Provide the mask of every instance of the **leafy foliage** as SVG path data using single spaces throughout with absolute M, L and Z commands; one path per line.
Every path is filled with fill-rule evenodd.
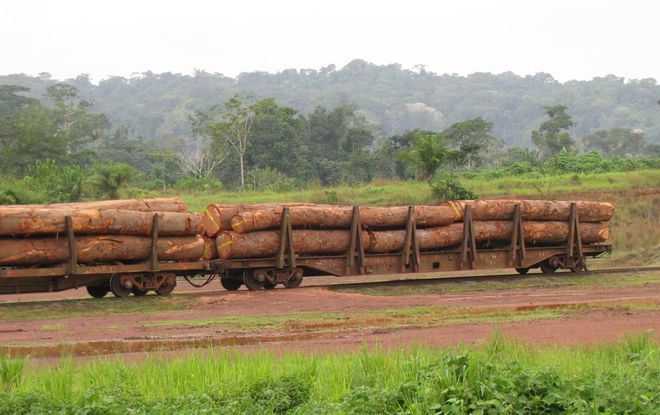
M 637 156 L 644 153 L 646 144 L 643 132 L 634 130 L 627 128 L 613 128 L 615 129 L 597 131 L 583 138 L 587 150 L 597 151 L 605 156 L 617 156 L 624 157 Z
M 83 195 L 82 185 L 84 174 L 83 170 L 76 166 L 71 166 L 61 165 L 51 160 L 47 160 L 42 162 L 38 162 L 28 168 L 27 175 L 20 181 L 27 187 L 44 195 L 48 203 L 61 203 L 79 201 Z
M 286 70 L 278 73 L 246 72 L 235 78 L 199 71 L 193 75 L 146 72 L 129 77 L 110 77 L 94 84 L 84 75 L 65 81 L 73 85 L 116 125 L 123 124 L 134 129 L 136 135 L 150 138 L 190 136 L 187 119 L 189 112 L 224 102 L 236 93 L 250 93 L 257 100 L 269 97 L 304 114 L 309 114 L 317 106 L 333 108 L 346 102 L 354 103 L 376 124 L 381 126 L 385 135 L 400 134 L 408 130 L 420 129 L 439 131 L 456 122 L 481 117 L 494 124 L 493 135 L 503 138 L 508 146 L 529 146 L 530 132 L 537 128 L 543 117 L 543 106 L 561 103 L 570 108 L 576 123 L 574 134 L 579 137 L 600 130 L 623 127 L 643 129 L 649 143 L 660 143 L 660 114 L 657 109 L 660 86 L 655 79 L 626 79 L 612 75 L 581 81 L 559 82 L 548 73 L 520 76 L 509 72 L 500 74 L 478 73 L 462 76 L 404 69 L 399 64 L 377 65 L 357 59 L 338 69 L 332 65 L 318 69 Z M 48 78 L 24 75 L 0 75 L 0 84 L 12 84 L 31 88 L 30 97 L 40 98 L 47 87 L 56 82 Z
M 398 152 L 398 157 L 400 160 L 404 160 L 410 162 L 417 172 L 417 176 L 422 179 L 428 179 L 434 176 L 437 170 L 451 159 L 456 157 L 457 151 L 449 148 L 447 140 L 442 133 L 418 132 L 416 136 L 411 143 L 412 150 Z
M 542 123 L 538 129 L 532 132 L 532 141 L 539 151 L 544 156 L 552 156 L 563 150 L 569 150 L 574 148 L 575 142 L 571 135 L 570 129 L 575 126 L 571 116 L 567 114 L 567 107 L 562 105 L 545 107 L 545 112 L 550 119 Z
M 164 362 L 154 358 L 130 366 L 116 361 L 86 363 L 75 370 L 66 362 L 54 368 L 41 368 L 24 377 L 25 366 L 22 361 L 0 356 L 0 379 L 9 379 L 0 395 L 0 414 L 32 414 L 36 413 L 89 414 L 194 414 L 203 413 L 226 414 L 410 414 L 428 413 L 449 414 L 574 414 L 615 413 L 657 414 L 660 409 L 658 345 L 649 334 L 626 340 L 617 345 L 567 349 L 557 348 L 537 349 L 494 336 L 482 348 L 466 347 L 429 350 L 421 348 L 385 353 L 378 349 L 355 354 L 273 356 L 266 353 L 251 353 L 248 360 L 234 354 L 193 355 Z
M 430 186 L 435 197 L 440 201 L 471 199 L 477 199 L 476 193 L 463 186 L 456 175 L 449 173 L 445 173 L 435 177 L 430 183 Z
M 116 199 L 120 198 L 120 191 L 126 188 L 136 175 L 136 170 L 130 165 L 123 163 L 99 163 L 93 167 L 94 174 L 87 179 L 85 183 L 95 197 L 105 199 Z

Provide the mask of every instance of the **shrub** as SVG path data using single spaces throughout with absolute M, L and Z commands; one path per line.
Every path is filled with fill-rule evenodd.
M 465 199 L 476 199 L 478 196 L 472 191 L 463 186 L 455 175 L 447 173 L 438 176 L 430 182 L 430 186 L 435 197 L 441 201 Z
M 30 189 L 23 181 L 8 181 L 0 186 L 0 205 L 9 204 L 26 204 L 47 203 L 47 197 Z
M 277 170 L 269 167 L 264 168 L 260 168 L 250 171 L 247 176 L 248 184 L 252 190 L 262 191 L 263 190 L 278 192 L 284 192 L 294 190 L 298 184 L 296 179 L 288 177 Z
M 84 173 L 82 169 L 76 166 L 71 166 L 61 165 L 51 160 L 38 162 L 28 168 L 27 175 L 21 180 L 27 187 L 44 195 L 47 203 L 53 203 L 72 202 L 80 200 L 83 192 L 82 185 Z

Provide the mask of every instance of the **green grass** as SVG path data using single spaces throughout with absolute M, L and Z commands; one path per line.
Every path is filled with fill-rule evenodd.
M 611 287 L 634 286 L 653 284 L 660 284 L 660 272 L 656 271 L 651 272 L 612 274 L 596 274 L 587 276 L 565 273 L 548 276 L 541 274 L 537 276 L 530 275 L 520 279 L 510 279 L 505 281 L 491 280 L 467 280 L 459 281 L 451 279 L 440 281 L 429 281 L 428 283 L 406 284 L 377 285 L 364 287 L 329 287 L 331 291 L 356 293 L 365 295 L 386 296 L 414 295 L 419 294 L 445 294 L 496 290 L 501 289 L 517 289 L 572 286 L 576 287 L 595 286 L 606 286 Z
M 176 358 L 145 355 L 136 363 L 127 363 L 117 360 L 97 360 L 76 365 L 66 357 L 56 366 L 27 365 L 22 361 L 0 357 L 0 414 L 54 413 L 119 414 L 199 414 L 348 414 L 505 413 L 509 414 L 552 413 L 592 414 L 616 413 L 657 414 L 660 409 L 660 349 L 650 334 L 629 338 L 616 344 L 574 348 L 554 347 L 535 347 L 510 341 L 496 333 L 481 346 L 461 346 L 439 349 L 415 347 L 400 350 L 364 349 L 358 353 L 304 354 L 261 351 L 245 354 L 229 349 L 211 349 Z
M 0 303 L 0 321 L 35 320 L 41 320 L 67 318 L 83 316 L 95 316 L 113 314 L 152 312 L 160 311 L 164 312 L 182 310 L 187 308 L 196 301 L 196 297 L 193 293 L 185 295 L 174 295 L 170 297 L 151 296 L 120 299 L 111 297 L 99 299 L 80 299 L 44 301 L 21 303 Z
M 317 188 L 280 193 L 247 191 L 243 192 L 228 191 L 211 194 L 179 194 L 191 210 L 202 212 L 209 203 L 256 203 L 279 202 L 303 202 L 341 204 L 403 205 L 416 204 L 432 204 L 436 202 L 426 182 L 402 181 L 378 181 L 368 184 L 349 186 L 345 185 L 328 188 Z M 475 178 L 462 180 L 465 185 L 475 191 L 481 198 L 500 196 L 527 196 L 552 197 L 559 193 L 574 192 L 618 190 L 630 190 L 660 187 L 660 170 L 643 170 L 630 172 L 616 172 L 592 174 L 570 174 L 551 176 L 541 176 L 537 175 L 492 179 Z
M 482 198 L 490 196 L 525 195 L 551 196 L 557 193 L 595 191 L 620 190 L 630 190 L 660 187 L 660 170 L 641 170 L 643 171 L 576 174 L 568 174 L 549 176 L 532 176 L 511 177 L 496 179 L 468 179 L 463 181 L 465 185 L 473 190 Z
M 39 330 L 48 332 L 59 331 L 63 329 L 63 325 L 61 324 L 45 324 L 47 325 L 42 325 L 39 329 Z

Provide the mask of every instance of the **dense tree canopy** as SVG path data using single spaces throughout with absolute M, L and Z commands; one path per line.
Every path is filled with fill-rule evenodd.
M 19 86 L 3 85 L 0 92 L 0 199 L 8 203 L 76 200 L 82 197 L 118 197 L 130 187 L 210 192 L 223 188 L 260 189 L 283 191 L 310 184 L 363 183 L 379 178 L 430 179 L 435 193 L 443 197 L 470 197 L 469 189 L 462 189 L 455 178 L 486 168 L 494 168 L 494 174 L 525 174 L 540 168 L 558 172 L 608 171 L 658 165 L 655 159 L 628 159 L 646 155 L 657 156 L 659 145 L 646 143 L 644 129 L 621 127 L 599 130 L 585 136 L 578 135 L 573 109 L 561 104 L 545 106 L 546 117 L 539 118 L 528 139 L 537 147 L 508 147 L 498 133 L 497 123 L 490 120 L 494 113 L 486 111 L 482 115 L 450 123 L 444 114 L 421 102 L 406 105 L 407 111 L 418 112 L 414 127 L 430 125 L 430 129 L 416 128 L 390 135 L 387 126 L 379 122 L 372 111 L 346 101 L 334 106 L 317 105 L 303 112 L 274 98 L 253 98 L 259 95 L 232 95 L 224 101 L 215 100 L 208 106 L 196 99 L 178 100 L 174 112 L 166 113 L 154 135 L 141 135 L 139 124 L 119 122 L 112 129 L 110 122 L 85 93 L 97 91 L 103 86 L 93 86 L 85 76 L 70 83 L 49 83 L 39 100 L 27 97 L 34 92 Z M 366 78 L 344 79 L 345 72 L 328 69 L 315 74 L 306 72 L 305 77 L 334 77 L 347 82 L 366 82 Z M 175 75 L 155 78 L 150 74 L 155 92 L 164 79 L 174 88 L 182 78 Z M 301 74 L 293 71 L 288 79 L 295 85 Z M 369 72 L 375 68 L 368 65 L 357 69 Z M 141 107 L 142 114 L 150 114 L 151 108 Z M 198 74 L 194 79 L 203 79 L 208 75 Z M 378 76 L 370 84 L 378 86 Z
M 531 147 L 530 135 L 545 118 L 544 106 L 567 105 L 576 124 L 573 133 L 577 137 L 612 128 L 642 129 L 649 143 L 660 143 L 660 114 L 657 103 L 660 96 L 660 86 L 652 79 L 629 80 L 611 75 L 587 81 L 570 81 L 561 83 L 545 72 L 525 77 L 509 73 L 496 74 L 476 73 L 467 76 L 439 75 L 423 70 L 415 71 L 403 69 L 398 65 L 375 65 L 357 59 L 340 69 L 330 66 L 317 70 L 288 70 L 273 74 L 262 72 L 243 73 L 234 78 L 199 71 L 193 75 L 146 72 L 129 78 L 113 77 L 102 80 L 95 86 L 86 75 L 65 81 L 73 86 L 115 125 L 123 124 L 133 129 L 136 135 L 151 138 L 191 136 L 188 116 L 192 111 L 225 102 L 237 92 L 257 99 L 271 98 L 306 115 L 319 106 L 333 108 L 345 103 L 355 104 L 369 121 L 379 125 L 387 136 L 417 129 L 440 131 L 457 122 L 480 117 L 493 124 L 493 135 L 502 139 L 510 146 Z M 13 84 L 30 88 L 29 96 L 40 99 L 48 86 L 56 82 L 46 76 L 0 75 L 0 84 Z

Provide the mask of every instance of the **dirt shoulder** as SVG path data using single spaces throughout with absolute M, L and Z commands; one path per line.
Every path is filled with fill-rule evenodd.
M 436 346 L 460 343 L 478 343 L 498 328 L 505 335 L 536 344 L 587 344 L 617 339 L 624 335 L 653 330 L 656 337 L 660 334 L 660 283 L 625 286 L 574 286 L 539 288 L 504 288 L 443 294 L 424 294 L 389 296 L 330 291 L 325 288 L 253 292 L 243 291 L 236 292 L 210 291 L 174 299 L 153 298 L 157 308 L 138 308 L 136 312 L 118 314 L 110 311 L 126 305 L 142 305 L 140 298 L 129 300 L 108 299 L 103 303 L 92 303 L 99 300 L 76 300 L 77 308 L 107 303 L 109 310 L 97 315 L 66 314 L 67 301 L 53 301 L 45 304 L 35 303 L 40 307 L 60 310 L 57 316 L 44 312 L 43 318 L 5 319 L 0 323 L 0 349 L 11 354 L 49 357 L 70 354 L 83 356 L 152 351 L 177 351 L 208 346 L 232 346 L 248 350 L 264 347 L 281 350 L 323 351 L 355 349 L 364 344 L 396 347 L 413 344 Z M 168 310 L 167 301 L 185 301 Z M 18 305 L 4 304 L 4 312 Z

